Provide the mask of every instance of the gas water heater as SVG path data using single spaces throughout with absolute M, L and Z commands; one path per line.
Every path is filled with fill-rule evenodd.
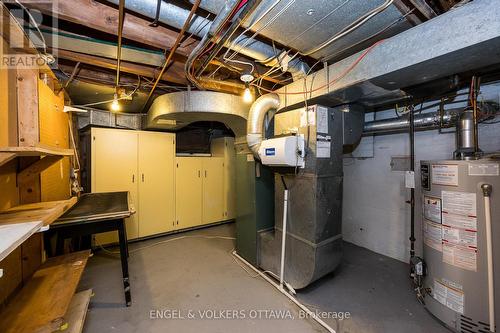
M 495 287 L 500 288 L 500 192 L 499 160 L 485 158 L 476 160 L 421 161 L 421 177 L 423 214 L 422 218 L 424 247 L 423 251 L 426 273 L 421 292 L 426 308 L 436 317 L 453 330 L 463 333 L 482 333 L 495 331 L 495 324 L 500 318 L 500 289 L 495 292 Z

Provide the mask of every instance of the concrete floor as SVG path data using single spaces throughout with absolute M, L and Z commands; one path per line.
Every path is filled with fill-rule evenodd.
M 84 329 L 86 333 L 103 332 L 207 332 L 326 332 L 312 320 L 302 318 L 296 306 L 260 277 L 255 277 L 252 271 L 247 272 L 238 265 L 230 254 L 234 246 L 234 240 L 198 238 L 186 238 L 145 248 L 152 244 L 181 236 L 234 236 L 234 225 L 228 224 L 137 243 L 130 245 L 129 267 L 131 276 L 132 306 L 125 308 L 119 258 L 101 251 L 90 259 L 79 287 L 80 291 L 91 287 L 95 294 L 91 302 Z M 325 319 L 338 333 L 377 332 L 447 332 L 416 301 L 410 289 L 406 264 L 374 253 L 362 248 L 346 243 L 344 262 L 335 274 L 330 275 L 298 293 L 298 297 L 313 310 L 324 311 L 330 316 L 349 311 L 351 318 L 342 320 Z M 158 315 L 172 315 L 173 319 L 160 319 Z M 151 309 L 161 312 L 151 314 Z

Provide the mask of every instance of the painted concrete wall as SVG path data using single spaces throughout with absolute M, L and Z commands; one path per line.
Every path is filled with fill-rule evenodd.
M 352 155 L 344 158 L 343 234 L 345 240 L 379 253 L 399 260 L 407 262 L 409 258 L 410 210 L 409 204 L 404 202 L 410 198 L 410 191 L 404 186 L 404 172 L 391 171 L 391 157 L 409 155 L 409 141 L 408 134 L 396 134 L 365 137 Z M 455 148 L 455 134 L 440 134 L 436 131 L 416 132 L 416 204 L 416 246 L 417 254 L 421 254 L 422 244 L 421 220 L 419 214 L 421 210 L 420 199 L 419 169 L 419 160 L 450 159 Z M 481 125 L 479 133 L 480 147 L 486 152 L 500 151 L 500 124 L 493 125 Z M 500 84 L 487 86 L 482 88 L 482 99 L 500 102 Z M 377 119 L 390 118 L 395 117 L 394 109 L 377 113 Z M 453 108 L 466 104 L 455 104 L 446 107 Z M 367 119 L 372 119 L 374 114 L 367 114 Z

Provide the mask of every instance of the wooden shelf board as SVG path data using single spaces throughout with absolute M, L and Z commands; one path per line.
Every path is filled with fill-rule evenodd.
M 65 200 L 35 203 L 17 206 L 4 211 L 0 212 L 0 225 L 38 221 L 43 223 L 44 226 L 49 225 L 56 220 L 74 205 L 77 201 L 77 197 L 72 197 L 72 198 Z
M 13 251 L 25 241 L 32 235 L 39 230 L 43 223 L 40 221 L 34 221 L 36 222 L 31 222 L 11 224 L 0 224 L 0 262 L 4 259 Z
M 60 156 L 70 156 L 74 155 L 74 151 L 72 149 L 60 148 L 44 145 L 39 145 L 35 146 L 26 146 L 4 147 L 0 147 L 0 153 L 13 153 L 17 155 L 17 157 L 28 156 L 43 156 L 47 155 Z
M 0 331 L 4 333 L 49 333 L 60 330 L 65 323 L 65 316 L 68 312 L 71 302 L 89 256 L 90 251 L 86 250 L 48 259 L 34 274 L 24 287 L 13 299 L 0 314 Z
M 92 294 L 92 289 L 87 289 L 89 290 L 82 291 L 75 294 L 72 299 L 67 312 L 64 317 L 65 321 L 63 325 L 67 325 L 66 333 L 80 333 L 82 332 L 88 308 Z
M 41 156 L 73 156 L 75 152 L 71 149 L 59 148 L 40 144 L 36 146 L 24 146 L 4 147 L 0 147 L 0 167 L 13 159 L 18 157 Z

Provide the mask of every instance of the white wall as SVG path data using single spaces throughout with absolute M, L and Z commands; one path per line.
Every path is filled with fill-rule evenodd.
M 395 134 L 363 138 L 352 156 L 371 156 L 363 158 L 356 158 L 348 157 L 344 158 L 343 234 L 345 240 L 379 253 L 405 262 L 409 260 L 410 208 L 406 201 L 411 195 L 404 185 L 404 172 L 397 172 L 391 171 L 390 163 L 392 156 L 398 156 L 409 155 L 409 141 L 408 134 Z M 450 159 L 455 148 L 455 134 L 440 134 L 436 131 L 416 132 L 416 177 L 417 181 L 416 196 L 416 251 L 419 256 L 422 250 L 421 222 L 419 217 L 420 207 L 419 160 Z M 479 135 L 480 147 L 486 152 L 500 151 L 500 124 L 480 126 Z M 500 84 L 482 87 L 482 99 L 500 101 Z M 377 119 L 390 118 L 395 116 L 394 110 L 377 113 Z M 368 114 L 366 119 L 371 119 L 374 114 Z M 449 107 L 458 107 L 457 103 Z

